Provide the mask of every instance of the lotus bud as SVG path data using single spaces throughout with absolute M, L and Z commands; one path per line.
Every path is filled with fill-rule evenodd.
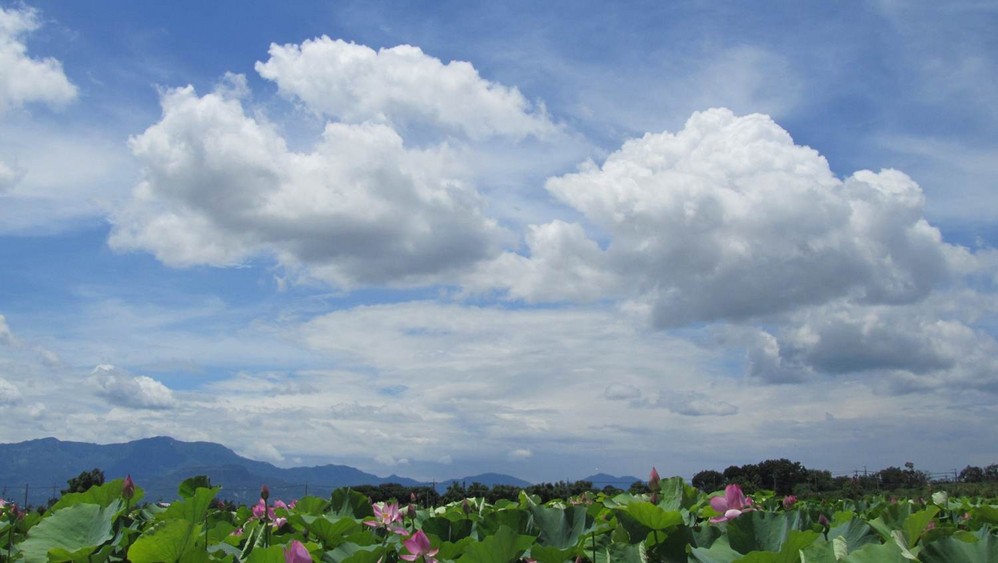
M 260 491 L 260 497 L 266 502 L 269 498 L 269 489 L 266 485 L 262 485 Z
M 285 563 L 311 563 L 313 560 L 307 548 L 298 540 L 292 540 L 284 550 Z
M 20 508 L 16 503 L 10 503 L 10 512 L 8 516 L 11 523 L 21 519 L 25 516 L 26 512 Z
M 133 498 L 135 491 L 135 485 L 129 473 L 124 480 L 122 491 L 122 495 L 126 500 L 130 500 Z
M 830 527 L 830 523 L 827 517 L 823 514 L 821 514 L 818 520 L 819 524 L 826 528 Z
M 660 477 L 655 467 L 654 466 L 650 474 L 649 481 L 649 486 L 652 491 L 656 491 L 659 487 L 660 481 Z
M 793 495 L 789 495 L 784 497 L 782 503 L 785 510 L 789 510 L 797 503 L 797 498 Z

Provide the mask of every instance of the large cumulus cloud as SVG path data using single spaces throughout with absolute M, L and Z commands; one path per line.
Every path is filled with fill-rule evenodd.
M 590 163 L 577 172 L 548 180 L 547 190 L 583 215 L 585 223 L 569 224 L 558 221 L 534 227 L 527 240 L 530 256 L 508 254 L 485 268 L 490 279 L 498 280 L 510 297 L 530 301 L 551 300 L 560 287 L 567 298 L 616 295 L 646 306 L 658 327 L 683 326 L 691 323 L 755 318 L 846 298 L 865 303 L 910 303 L 923 298 L 935 287 L 945 282 L 966 258 L 966 251 L 944 243 L 938 231 L 922 218 L 923 197 L 919 186 L 903 173 L 893 170 L 857 172 L 844 180 L 837 179 L 822 156 L 808 147 L 796 145 L 787 132 L 763 114 L 739 117 L 724 108 L 694 114 L 680 133 L 649 134 L 626 143 L 600 166 Z
M 276 82 L 282 94 L 299 99 L 313 111 L 342 121 L 358 123 L 372 120 L 391 123 L 397 126 L 425 125 L 474 138 L 497 136 L 518 138 L 549 135 L 556 129 L 541 108 L 537 112 L 518 90 L 482 79 L 471 63 L 455 61 L 445 64 L 414 46 L 402 45 L 377 51 L 366 46 L 324 36 L 298 45 L 270 45 L 270 60 L 256 63 L 256 69 L 263 77 Z
M 261 254 L 275 256 L 286 268 L 300 270 L 338 286 L 432 280 L 434 276 L 496 254 L 503 231 L 481 211 L 480 197 L 445 144 L 421 150 L 407 148 L 401 136 L 387 124 L 330 122 L 311 152 L 292 152 L 274 126 L 262 118 L 250 117 L 230 88 L 200 96 L 190 87 L 168 91 L 162 96 L 163 119 L 131 140 L 132 151 L 142 164 L 145 176 L 128 205 L 116 214 L 110 242 L 114 248 L 149 250 L 168 265 L 232 265 Z

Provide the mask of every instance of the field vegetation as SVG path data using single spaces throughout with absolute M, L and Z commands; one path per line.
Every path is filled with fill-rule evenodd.
M 653 469 L 649 481 L 636 483 L 626 491 L 609 487 L 597 491 L 589 482 L 543 484 L 523 489 L 454 484 L 441 495 L 429 487 L 410 489 L 389 485 L 337 489 L 327 498 L 277 499 L 263 486 L 257 504 L 237 506 L 222 499 L 222 490 L 203 475 L 182 482 L 173 502 L 145 502 L 143 490 L 129 478 L 102 483 L 104 475 L 85 471 L 50 507 L 27 511 L 6 500 L 0 506 L 0 561 L 149 562 L 172 561 L 288 562 L 325 561 L 358 563 L 403 561 L 518 562 L 748 562 L 979 562 L 998 560 L 998 503 L 994 495 L 968 494 L 963 488 L 992 486 L 986 468 L 963 483 L 932 484 L 912 467 L 880 472 L 873 492 L 869 475 L 836 484 L 840 495 L 826 489 L 806 471 L 794 473 L 800 480 L 791 487 L 789 474 L 776 473 L 775 487 L 767 468 L 795 468 L 783 463 L 739 467 L 717 475 L 700 473 L 691 486 L 678 477 L 661 479 Z M 885 477 L 895 475 L 899 479 L 888 483 L 916 492 L 909 497 L 883 491 Z M 744 478 L 744 485 L 722 480 Z

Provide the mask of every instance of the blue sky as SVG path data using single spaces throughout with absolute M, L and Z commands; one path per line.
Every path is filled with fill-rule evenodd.
M 914 462 L 934 471 L 994 463 L 998 448 L 992 427 L 998 390 L 998 192 L 993 181 L 998 171 L 998 9 L 989 2 L 841 2 L 837 3 L 577 2 L 99 3 L 0 3 L 0 402 L 6 414 L 0 442 L 45 437 L 107 443 L 157 435 L 220 442 L 242 454 L 286 466 L 344 462 L 372 472 L 432 479 L 498 470 L 536 481 L 579 478 L 595 472 L 685 474 L 783 456 L 835 472 Z

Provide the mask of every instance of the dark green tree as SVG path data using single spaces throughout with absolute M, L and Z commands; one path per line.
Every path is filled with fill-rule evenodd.
M 441 499 L 445 504 L 447 504 L 460 501 L 467 498 L 466 491 L 463 485 L 457 481 L 452 481 L 444 493 Z
M 985 473 L 982 468 L 968 465 L 958 474 L 958 481 L 966 483 L 978 483 L 985 480 Z
M 97 468 L 87 471 L 83 471 L 76 477 L 67 480 L 68 488 L 60 491 L 64 495 L 70 493 L 85 492 L 93 486 L 104 484 L 105 479 L 103 471 Z
M 474 498 L 486 498 L 489 493 L 489 487 L 479 482 L 473 482 L 466 490 L 466 496 Z
M 723 474 L 714 470 L 704 470 L 694 475 L 692 479 L 691 484 L 695 487 L 706 493 L 710 493 L 724 488 L 725 484 L 725 479 Z
M 790 495 L 798 483 L 806 482 L 808 475 L 807 469 L 798 462 L 793 462 L 784 458 L 762 461 L 756 467 L 756 473 L 758 477 L 758 487 L 774 490 L 777 495 Z

